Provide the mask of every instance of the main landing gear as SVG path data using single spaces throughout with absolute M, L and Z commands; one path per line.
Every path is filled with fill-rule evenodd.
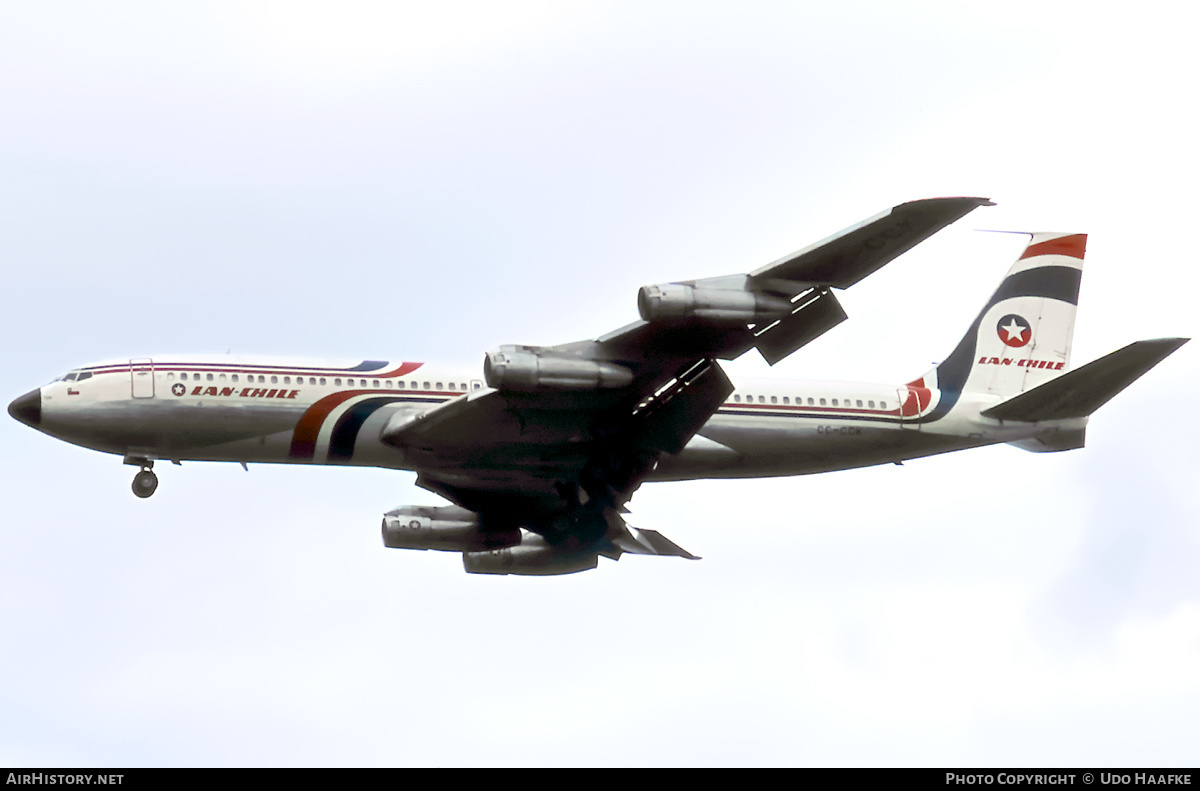
M 140 498 L 148 498 L 156 491 L 158 484 L 158 479 L 156 475 L 152 470 L 153 462 L 148 460 L 141 460 L 140 462 L 142 469 L 135 476 L 132 483 L 132 490 L 135 495 Z

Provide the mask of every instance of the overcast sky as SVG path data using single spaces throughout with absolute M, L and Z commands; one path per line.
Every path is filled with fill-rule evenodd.
M 475 367 L 499 343 L 559 343 L 594 337 L 636 318 L 635 289 L 647 283 L 748 271 L 906 199 L 973 194 L 996 200 L 843 294 L 850 320 L 771 370 L 751 356 L 728 367 L 732 375 L 905 382 L 948 354 L 1025 242 L 984 229 L 1090 233 L 1073 359 L 1076 366 L 1140 338 L 1196 335 L 1197 61 L 1188 6 L 1146 1 L 1114 13 L 1076 3 L 593 3 L 0 2 L 0 264 L 3 270 L 4 401 L 92 360 L 202 352 L 459 362 Z M 805 478 L 645 485 L 633 499 L 631 524 L 660 531 L 704 560 L 631 556 L 583 574 L 551 578 L 466 576 L 457 554 L 384 550 L 378 519 L 396 505 L 438 503 L 403 471 L 161 463 L 158 494 L 141 502 L 120 459 L 63 444 L 8 419 L 1 421 L 0 765 L 1197 765 L 1200 740 L 1200 467 L 1190 406 L 1200 382 L 1192 343 L 1097 413 L 1083 451 L 1037 455 L 1001 446 L 891 466 Z

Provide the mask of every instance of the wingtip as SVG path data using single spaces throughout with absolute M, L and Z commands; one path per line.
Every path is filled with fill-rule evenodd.
M 940 201 L 963 201 L 972 203 L 976 206 L 995 206 L 997 204 L 988 198 L 973 196 L 943 196 L 909 201 L 906 203 L 922 203 Z

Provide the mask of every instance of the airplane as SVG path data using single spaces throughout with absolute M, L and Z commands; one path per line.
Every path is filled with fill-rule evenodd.
M 832 291 L 849 287 L 990 200 L 964 197 L 918 200 L 898 205 L 750 273 L 646 286 L 637 293 L 640 320 L 598 338 L 550 347 L 506 345 L 485 355 L 481 373 L 410 362 L 241 359 L 227 356 L 131 358 L 82 366 L 12 401 L 8 410 L 16 420 L 63 441 L 112 454 L 139 468 L 131 488 L 142 499 L 156 491 L 155 460 L 351 465 L 415 471 L 418 485 L 447 499 L 451 505 L 400 507 L 384 514 L 382 531 L 385 547 L 461 552 L 467 573 L 555 575 L 595 569 L 601 556 L 616 560 L 624 553 L 697 558 L 659 532 L 625 524 L 626 505 L 642 482 L 801 475 L 890 463 L 1002 442 L 1036 453 L 1083 448 L 1089 415 L 1189 340 L 1172 338 L 1139 341 L 1074 370 L 1068 368 L 1087 235 L 1037 232 L 947 358 L 926 374 L 902 385 L 760 380 L 735 387 L 719 365 L 755 348 L 771 366 L 848 318 Z

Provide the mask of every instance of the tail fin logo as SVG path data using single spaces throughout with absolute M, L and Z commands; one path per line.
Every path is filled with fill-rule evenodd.
M 1006 314 L 997 324 L 997 333 L 1001 341 L 1010 347 L 1017 348 L 1023 347 L 1028 344 L 1032 336 L 1030 323 L 1016 314 Z

